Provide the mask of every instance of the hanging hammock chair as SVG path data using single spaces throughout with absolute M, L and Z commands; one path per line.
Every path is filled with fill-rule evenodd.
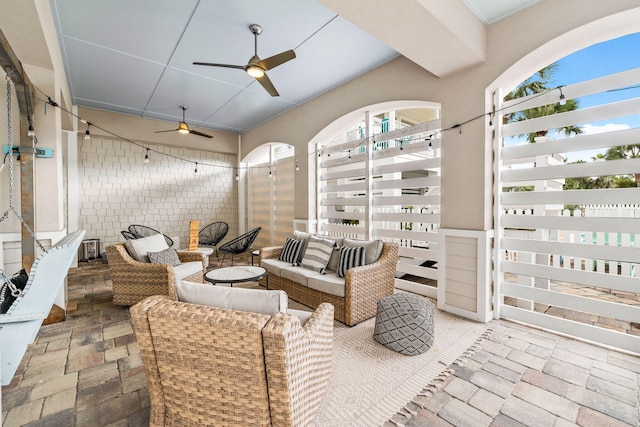
M 13 157 L 11 89 L 9 76 L 7 76 L 8 135 L 9 155 L 9 207 L 0 218 L 0 222 L 7 218 L 12 211 L 43 252 L 36 259 L 31 267 L 25 287 L 22 291 L 17 290 L 2 268 L 0 271 L 0 286 L 8 288 L 0 295 L 1 299 L 10 292 L 16 298 L 5 313 L 0 315 L 0 351 L 1 385 L 7 385 L 11 382 L 29 344 L 33 342 L 44 320 L 48 315 L 63 285 L 66 276 L 85 234 L 85 229 L 68 234 L 47 251 L 37 239 L 34 233 L 17 211 L 13 202 Z

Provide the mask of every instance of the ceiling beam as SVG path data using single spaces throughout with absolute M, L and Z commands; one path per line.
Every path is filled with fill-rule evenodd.
M 465 5 L 461 0 L 398 0 L 394 1 L 382 0 L 317 0 L 322 4 L 406 57 L 438 77 L 443 77 L 474 65 L 484 62 L 486 55 L 486 27 Z

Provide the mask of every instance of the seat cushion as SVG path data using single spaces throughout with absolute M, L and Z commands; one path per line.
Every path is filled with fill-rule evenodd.
M 311 289 L 317 290 L 329 294 L 341 297 L 345 297 L 345 279 L 339 277 L 334 273 L 329 274 L 320 275 L 309 277 L 307 282 L 307 286 Z
M 222 308 L 264 314 L 273 315 L 280 311 L 287 312 L 288 302 L 288 298 L 286 292 L 279 290 L 269 290 L 238 288 L 239 287 L 216 286 L 208 284 L 200 284 L 183 280 L 176 284 L 176 288 L 179 300 L 185 302 Z
M 294 267 L 290 266 L 282 269 L 280 276 L 290 280 L 304 286 L 308 286 L 307 283 L 309 277 L 320 276 L 323 275 L 318 272 L 301 267 Z
M 281 269 L 291 267 L 291 263 L 283 261 L 274 258 L 272 259 L 261 259 L 260 266 L 266 269 L 268 272 L 270 274 L 282 277 Z
M 192 261 L 190 262 L 185 262 L 173 267 L 175 278 L 176 284 L 188 277 L 201 271 L 203 266 L 202 261 Z
M 125 243 L 125 247 L 132 258 L 141 262 L 149 262 L 148 252 L 159 252 L 169 248 L 163 235 L 158 233 L 153 235 L 138 239 L 128 240 Z

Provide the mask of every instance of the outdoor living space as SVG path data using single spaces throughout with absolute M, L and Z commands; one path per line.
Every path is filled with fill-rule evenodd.
M 390 412 L 391 420 L 377 425 L 431 426 L 436 425 L 476 426 L 524 425 L 528 426 L 557 425 L 637 425 L 639 409 L 640 358 L 515 323 L 501 320 L 489 322 L 486 334 L 446 367 L 437 358 L 434 363 L 438 372 L 434 379 L 422 385 L 420 392 Z M 82 263 L 69 274 L 69 312 L 64 322 L 43 326 L 36 341 L 28 350 L 12 383 L 3 388 L 3 426 L 145 426 L 149 420 L 149 398 L 146 378 L 127 308 L 113 305 L 108 266 L 99 260 Z M 331 401 L 323 403 L 314 425 L 323 426 L 348 425 L 336 423 L 336 408 L 349 412 L 355 409 L 353 404 Z M 348 400 L 354 397 L 353 390 L 346 388 L 337 396 Z M 391 352 L 375 342 L 381 348 L 378 357 L 390 357 Z M 245 283 L 242 287 L 256 287 L 257 283 Z M 336 331 L 346 328 L 336 322 Z M 415 356 L 401 356 L 408 362 Z
M 7 89 L 0 92 L 0 144 L 4 149 L 0 173 L 0 351 L 2 425 L 138 426 L 163 424 L 365 426 L 475 425 L 498 426 L 640 425 L 640 47 L 640 5 L 637 0 L 566 0 L 455 1 L 307 0 L 210 0 L 101 2 L 97 0 L 24 0 L 0 2 L 0 61 Z

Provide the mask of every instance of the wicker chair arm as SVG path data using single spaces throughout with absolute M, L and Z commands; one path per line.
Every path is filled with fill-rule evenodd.
M 280 246 L 275 246 L 273 247 L 267 247 L 261 248 L 259 252 L 261 261 L 263 259 L 278 259 L 284 247 Z
M 142 358 L 145 362 L 144 365 L 148 386 L 149 395 L 151 403 L 149 426 L 165 426 L 165 409 L 164 396 L 160 379 L 160 375 L 150 330 L 150 326 L 147 314 L 149 309 L 169 299 L 165 296 L 157 295 L 148 298 L 138 303 L 130 308 L 131 321 L 133 326 L 133 330 L 137 340 Z
M 299 319 L 294 314 L 276 313 L 262 331 L 263 335 L 271 411 L 272 425 L 311 425 L 330 379 L 332 371 L 333 333 L 333 305 L 324 302 L 316 310 L 302 329 Z
M 375 313 L 377 302 L 380 298 L 394 294 L 395 275 L 398 256 L 398 245 L 393 243 L 385 243 L 381 255 L 377 261 L 371 264 L 346 270 L 345 279 L 345 304 L 347 312 L 347 319 L 352 318 L 350 324 L 355 324 L 370 317 L 369 313 Z
M 178 257 L 179 258 L 181 262 L 187 262 L 198 261 L 202 262 L 203 268 L 203 269 L 207 268 L 205 266 L 205 256 L 203 253 L 192 251 L 193 252 L 187 251 L 177 251 Z

